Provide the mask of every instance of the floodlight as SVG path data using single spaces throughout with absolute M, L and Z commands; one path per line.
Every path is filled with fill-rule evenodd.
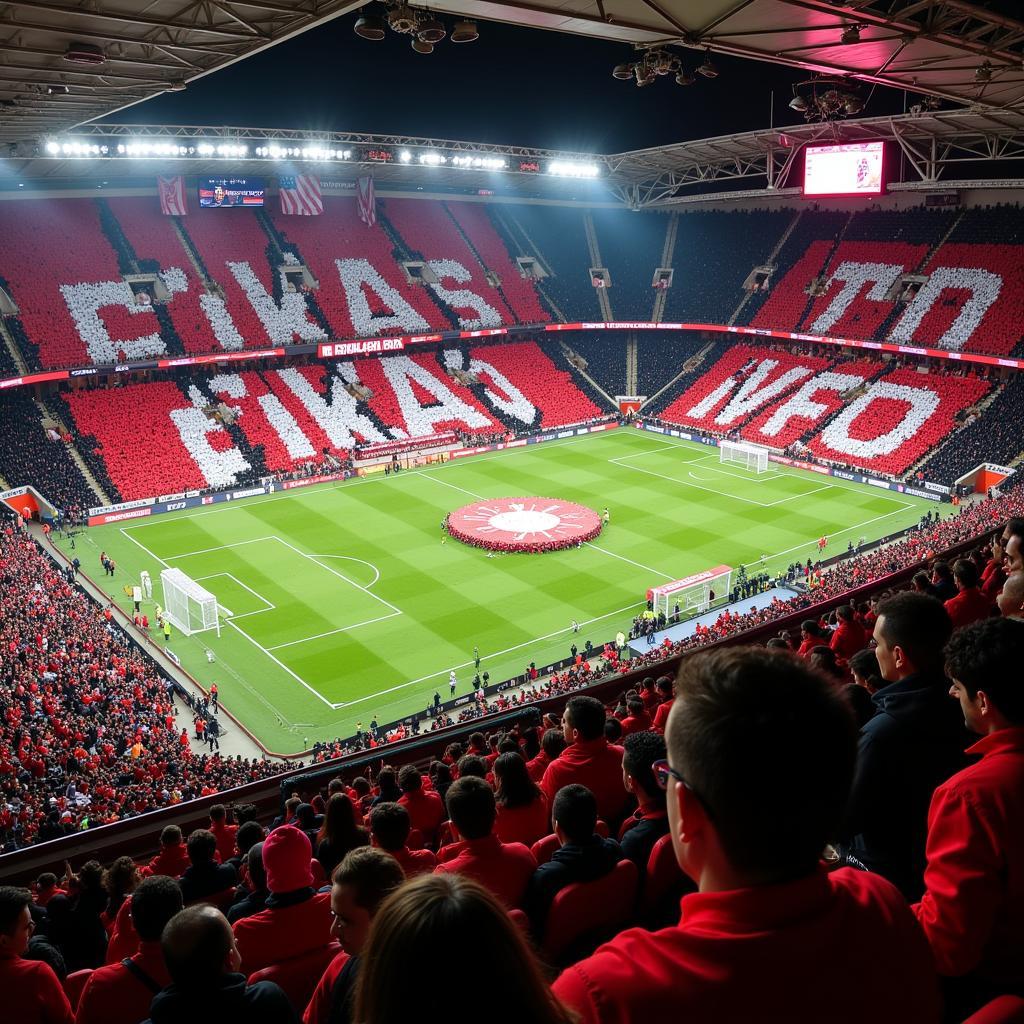
M 399 160 L 404 163 L 407 163 L 411 161 L 412 157 L 411 153 L 407 150 L 402 150 L 399 155 Z
M 800 95 L 795 95 L 787 105 L 792 109 L 799 112 L 806 112 L 808 109 L 808 104 L 805 98 Z
M 437 18 L 429 15 L 426 20 L 420 22 L 418 27 L 417 38 L 425 42 L 434 43 L 440 42 L 447 36 L 447 31 L 443 23 Z
M 59 144 L 53 141 L 47 142 L 45 147 L 47 152 L 52 155 L 55 155 L 60 152 L 60 148 Z
M 366 40 L 379 41 L 384 39 L 386 35 L 386 24 L 383 18 L 377 15 L 363 15 L 357 19 L 354 28 L 355 33 Z
M 453 43 L 475 42 L 479 37 L 479 33 L 476 22 L 471 20 L 462 20 L 456 21 L 450 34 L 450 38 Z
M 71 42 L 63 55 L 63 59 L 71 63 L 93 66 L 102 65 L 106 60 L 105 54 L 99 47 L 92 44 L 80 42 Z
M 414 37 L 411 42 L 411 46 L 414 51 L 424 54 L 429 54 L 433 52 L 435 43 Z
M 675 77 L 676 84 L 683 86 L 691 85 L 695 83 L 696 79 L 695 75 L 684 68 L 680 68 L 680 70 Z
M 857 25 L 852 25 L 845 28 L 841 36 L 841 43 L 844 45 L 852 45 L 860 43 L 860 27 Z
M 696 72 L 704 77 L 711 79 L 716 78 L 719 73 L 711 58 L 710 49 L 705 52 L 704 62 L 696 68 Z
M 616 66 L 613 70 L 612 74 L 615 79 L 627 81 L 632 79 L 634 74 L 634 67 L 633 63 L 623 63 Z

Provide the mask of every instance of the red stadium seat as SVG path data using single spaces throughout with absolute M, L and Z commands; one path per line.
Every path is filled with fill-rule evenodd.
M 623 860 L 605 877 L 592 882 L 572 884 L 561 890 L 554 899 L 548 918 L 542 945 L 543 954 L 549 964 L 557 965 L 571 948 L 577 949 L 584 943 L 595 944 L 614 933 L 629 921 L 634 909 L 638 880 L 637 868 L 631 861 Z
M 280 985 L 300 1016 L 305 1009 L 326 968 L 342 948 L 337 942 L 332 942 L 322 948 L 317 949 L 307 954 L 289 959 L 254 972 L 248 977 L 248 983 L 253 984 L 259 981 L 270 981 Z
M 532 844 L 531 851 L 539 865 L 549 862 L 554 852 L 561 846 L 557 836 L 553 833 Z
M 529 926 L 529 918 L 523 910 L 516 908 L 508 910 L 508 914 L 510 918 L 523 934 L 529 936 L 530 931 Z
M 1024 998 L 1008 994 L 996 998 L 964 1020 L 962 1024 L 1022 1024 L 1024 1020 Z
M 63 987 L 73 1010 L 76 1010 L 86 984 L 93 973 L 93 969 L 86 968 L 67 974 L 63 982 Z

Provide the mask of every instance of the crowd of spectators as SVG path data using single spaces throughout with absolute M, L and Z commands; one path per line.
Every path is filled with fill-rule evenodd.
M 10 850 L 172 805 L 273 774 L 285 767 L 279 763 L 193 753 L 189 740 L 190 713 L 181 714 L 174 687 L 113 621 L 111 611 L 98 606 L 63 573 L 22 529 L 19 520 L 9 516 L 0 520 L 0 730 L 0 848 Z

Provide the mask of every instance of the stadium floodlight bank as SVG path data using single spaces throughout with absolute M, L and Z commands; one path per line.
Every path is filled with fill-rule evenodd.
M 757 445 L 722 440 L 719 444 L 720 463 L 736 463 L 759 474 L 767 471 L 769 467 L 768 461 L 769 453 L 768 449 Z
M 176 628 L 186 635 L 215 629 L 219 638 L 220 634 L 219 612 L 216 597 L 178 569 L 168 568 L 160 572 L 164 603 L 164 614 Z
M 679 605 L 681 618 L 706 612 L 716 600 L 728 596 L 731 590 L 732 567 L 720 565 L 687 577 L 651 588 L 647 593 L 647 599 L 656 614 L 663 612 L 670 621 L 675 613 L 675 605 Z

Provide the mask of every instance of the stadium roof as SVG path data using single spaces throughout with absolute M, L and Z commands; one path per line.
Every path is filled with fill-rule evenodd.
M 509 196 L 616 201 L 638 208 L 691 201 L 696 196 L 721 193 L 722 183 L 735 182 L 738 188 L 779 192 L 786 184 L 789 171 L 805 143 L 816 142 L 885 140 L 905 158 L 905 188 L 956 187 L 959 179 L 976 175 L 978 163 L 1024 160 L 1024 113 L 980 109 L 928 112 L 767 129 L 614 154 L 586 154 L 408 136 L 355 133 L 311 133 L 273 129 L 178 126 L 88 125 L 58 139 L 77 139 L 85 149 L 102 143 L 110 156 L 38 153 L 5 161 L 8 173 L 44 188 L 91 187 L 101 178 L 112 187 L 136 185 L 155 186 L 155 175 L 277 174 L 306 170 L 319 174 L 326 188 L 350 186 L 360 176 L 372 172 L 379 188 L 406 190 L 492 191 Z M 325 160 L 257 155 L 271 145 L 290 147 L 317 146 L 350 153 L 349 157 Z M 139 140 L 189 149 L 190 153 L 131 157 L 116 151 Z M 582 181 L 547 173 L 556 161 L 596 165 L 597 178 Z M 229 159 L 198 152 L 198 142 L 244 144 L 248 155 Z M 500 172 L 484 166 L 456 166 L 454 156 L 499 159 L 507 165 Z M 419 156 L 444 156 L 444 162 L 424 165 Z M 382 150 L 392 155 L 385 163 L 371 157 Z M 963 163 L 971 173 L 956 170 Z
M 1023 22 L 1012 16 L 1021 7 L 1012 0 L 980 6 L 959 0 L 650 0 L 431 0 L 431 10 L 611 40 L 642 47 L 664 44 L 723 53 L 812 70 L 844 74 L 864 81 L 936 96 L 957 103 L 1018 110 L 1024 105 Z M 5 0 L 0 32 L 0 141 L 19 142 L 66 130 L 187 83 L 309 29 L 365 6 L 368 0 L 151 0 L 143 5 L 132 0 Z M 839 36 L 856 25 L 860 41 L 843 45 Z

